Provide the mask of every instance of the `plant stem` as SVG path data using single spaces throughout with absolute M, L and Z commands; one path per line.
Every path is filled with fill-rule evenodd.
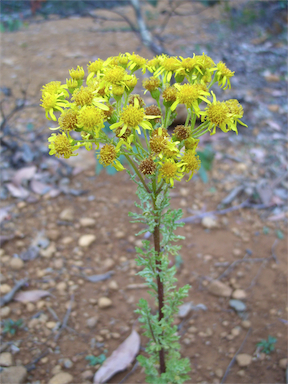
M 131 159 L 127 154 L 124 154 L 126 158 L 132 167 L 142 183 L 145 189 L 148 193 L 152 193 L 151 192 L 149 188 L 145 182 L 141 174 L 138 170 L 134 163 Z
M 157 196 L 161 191 L 161 186 L 157 190 L 157 182 L 154 176 L 153 184 L 154 196 L 153 200 L 153 204 L 155 215 L 155 225 L 153 234 L 154 240 L 154 247 L 156 254 L 157 281 L 158 297 L 158 322 L 160 323 L 164 316 L 162 310 L 164 306 L 164 287 L 160 277 L 161 269 L 161 262 L 160 255 L 161 251 L 160 244 L 160 215 L 161 213 L 157 210 L 156 212 L 156 200 Z M 165 356 L 165 352 L 163 347 L 159 352 L 160 374 L 165 373 L 166 371 Z

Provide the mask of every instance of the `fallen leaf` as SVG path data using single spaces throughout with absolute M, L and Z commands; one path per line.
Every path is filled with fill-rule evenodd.
M 268 217 L 267 220 L 272 221 L 276 221 L 285 219 L 286 215 L 285 212 L 281 212 L 281 213 L 274 215 Z
M 12 181 L 15 186 L 20 186 L 22 182 L 23 181 L 32 179 L 37 170 L 36 166 L 32 166 L 28 167 L 25 167 L 17 171 L 14 176 Z
M 34 193 L 38 194 L 43 195 L 50 191 L 52 187 L 39 181 L 34 179 L 32 179 L 30 185 L 31 188 Z
M 134 330 L 132 332 L 128 338 L 121 344 L 103 364 L 95 374 L 93 382 L 95 384 L 99 384 L 104 383 L 108 380 L 118 372 L 125 370 L 133 361 L 138 353 L 140 348 L 140 337 L 138 333 Z
M 265 121 L 268 126 L 277 131 L 281 131 L 281 127 L 278 123 L 273 120 L 267 120 Z
M 95 282 L 93 283 L 105 280 L 110 278 L 114 273 L 113 271 L 109 271 L 109 272 L 102 274 L 93 275 L 89 276 L 86 276 L 86 280 L 90 281 L 91 282 Z
M 9 209 L 10 211 L 11 207 L 3 207 L 5 208 L 1 208 L 0 211 L 0 225 L 7 217 L 8 219 L 10 215 L 9 213 Z
M 49 291 L 41 290 L 33 290 L 29 291 L 19 292 L 19 293 L 15 295 L 14 300 L 20 302 L 35 302 L 42 298 L 50 295 L 50 293 Z
M 11 183 L 7 183 L 6 186 L 9 191 L 13 197 L 25 199 L 26 198 L 30 195 L 29 194 L 28 190 L 24 188 L 20 185 L 21 186 L 15 186 L 15 185 Z

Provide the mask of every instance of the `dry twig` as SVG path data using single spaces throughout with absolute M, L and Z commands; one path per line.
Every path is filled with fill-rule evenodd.
M 6 304 L 10 302 L 11 301 L 18 290 L 27 283 L 28 279 L 26 278 L 17 282 L 13 288 L 3 297 L 0 298 L 0 307 L 1 307 Z
M 54 342 L 56 342 L 59 338 L 63 330 L 64 329 L 66 328 L 69 317 L 71 313 L 74 300 L 74 295 L 72 295 L 70 299 L 69 305 L 60 328 L 54 339 Z

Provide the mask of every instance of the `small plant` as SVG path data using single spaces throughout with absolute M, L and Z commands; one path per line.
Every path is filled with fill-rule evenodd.
M 106 359 L 106 357 L 104 353 L 103 353 L 98 356 L 91 355 L 87 355 L 85 358 L 85 360 L 88 360 L 90 366 L 94 366 L 98 364 L 103 364 L 103 363 Z
M 275 347 L 275 342 L 276 344 L 277 340 L 276 338 L 269 335 L 267 340 L 263 339 L 262 338 L 261 342 L 257 343 L 257 347 L 260 348 L 260 351 L 266 354 L 269 354 L 274 351 Z
M 173 232 L 183 226 L 181 209 L 171 210 L 169 194 L 175 183 L 187 177 L 188 182 L 200 168 L 201 158 L 206 170 L 210 170 L 214 154 L 206 148 L 202 153 L 196 154 L 200 137 L 206 133 L 215 134 L 218 127 L 224 132 L 237 132 L 237 124 L 242 124 L 243 108 L 236 99 L 218 101 L 211 87 L 216 84 L 224 90 L 231 87 L 230 79 L 234 74 L 222 61 L 217 64 L 205 54 L 186 58 L 161 55 L 148 60 L 136 54 L 126 53 L 103 60 L 99 59 L 87 65 L 88 73 L 86 81 L 83 66 L 70 70 L 70 77 L 64 85 L 59 81 L 52 81 L 42 88 L 42 105 L 48 118 L 57 121 L 55 114 L 59 114 L 58 127 L 50 129 L 61 133 L 53 133 L 49 139 L 50 154 L 69 159 L 81 147 L 95 151 L 100 164 L 104 167 L 111 166 L 117 171 L 126 171 L 138 186 L 137 193 L 140 203 L 135 203 L 138 213 L 129 213 L 135 223 L 141 223 L 140 235 L 148 231 L 153 234 L 153 241 L 142 240 L 142 246 L 136 248 L 138 266 L 142 267 L 138 274 L 146 280 L 150 295 L 154 298 L 157 311 L 150 307 L 145 299 L 141 298 L 137 310 L 144 334 L 148 339 L 145 356 L 138 356 L 138 360 L 145 369 L 147 383 L 158 384 L 181 384 L 189 379 L 190 363 L 188 358 L 181 358 L 179 338 L 174 320 L 184 299 L 188 295 L 189 285 L 178 288 L 175 275 L 182 262 L 179 252 L 181 246 L 172 244 L 186 238 Z M 184 125 L 177 125 L 173 132 L 169 131 L 177 115 L 176 106 L 183 103 L 188 113 Z M 144 95 L 132 93 L 138 82 L 135 74 L 138 70 L 149 71 L 152 75 L 143 81 Z M 86 356 L 93 366 L 101 361 L 101 356 Z M 151 105 L 146 106 L 145 95 L 148 91 L 155 102 Z M 171 266 L 170 257 L 175 257 L 175 265 Z
M 3 321 L 4 324 L 3 333 L 7 333 L 13 336 L 14 335 L 15 335 L 17 331 L 21 328 L 23 324 L 23 320 L 21 319 L 17 319 L 19 320 L 15 321 L 9 318 L 9 319 Z

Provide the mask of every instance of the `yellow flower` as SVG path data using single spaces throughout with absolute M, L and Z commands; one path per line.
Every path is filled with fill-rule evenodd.
M 184 165 L 183 164 L 179 162 L 178 163 L 173 160 L 168 159 L 170 160 L 167 160 L 163 163 L 162 164 L 159 171 L 158 181 L 159 183 L 162 179 L 168 184 L 169 182 L 173 188 L 174 185 L 174 180 L 176 180 L 180 181 L 183 176 L 183 174 L 180 168 Z
M 112 68 L 106 70 L 103 78 L 103 82 L 108 84 L 111 85 L 119 85 L 124 84 L 124 78 L 126 74 L 126 72 L 124 68 L 120 66 L 116 66 Z
M 243 117 L 243 108 L 239 102 L 235 99 L 230 99 L 225 102 L 226 105 L 228 106 L 230 113 L 236 127 L 231 129 L 237 132 L 237 122 L 243 126 L 247 127 L 248 126 L 239 119 Z
M 128 129 L 126 128 L 131 128 L 136 129 L 139 135 L 141 134 L 140 125 L 144 129 L 148 129 L 148 130 L 152 129 L 151 123 L 146 120 L 149 119 L 153 119 L 160 116 L 146 116 L 143 108 L 140 108 L 138 99 L 136 97 L 134 100 L 134 105 L 129 105 L 125 107 L 121 113 L 120 117 L 120 121 L 110 126 L 110 129 L 115 129 L 122 125 L 122 129 L 120 133 L 120 137 Z
M 104 61 L 100 59 L 98 59 L 92 63 L 91 64 L 91 60 L 87 65 L 89 74 L 87 78 L 87 83 L 96 73 L 97 78 L 99 78 L 101 71 L 102 70 Z
M 72 146 L 73 140 L 74 139 L 69 138 L 64 132 L 61 134 L 52 134 L 50 138 L 48 138 L 50 151 L 49 154 L 51 155 L 55 154 L 56 157 L 62 157 L 62 156 L 67 159 L 71 157 L 72 156 L 76 156 L 76 154 L 73 154 L 73 151 L 77 150 L 79 146 Z
M 187 173 L 191 172 L 188 181 L 193 177 L 194 173 L 198 171 L 199 170 L 201 166 L 201 162 L 199 158 L 200 157 L 196 155 L 194 150 L 187 150 L 184 154 L 182 158 L 182 161 L 184 165 L 183 170 L 184 171 Z
M 170 82 L 171 79 L 173 74 L 177 71 L 176 70 L 180 68 L 181 62 L 179 61 L 177 57 L 168 57 L 162 56 L 161 65 L 160 63 L 160 68 L 157 70 L 156 71 L 154 75 L 157 76 L 161 75 L 159 74 L 164 74 L 163 77 L 164 82 Z
M 76 127 L 77 129 L 77 118 L 78 112 L 74 110 L 70 109 L 66 110 L 64 110 L 58 120 L 60 128 L 64 131 L 67 132 L 74 130 Z
M 219 86 L 225 90 L 228 88 L 230 89 L 231 87 L 230 78 L 233 77 L 235 72 L 233 72 L 226 67 L 226 64 L 220 61 L 217 65 L 217 70 L 215 75 L 218 82 Z
M 66 96 L 64 97 L 69 97 L 69 93 L 66 90 L 67 86 L 65 85 L 61 85 L 61 82 L 59 81 L 53 81 L 48 83 L 42 87 L 42 95 L 43 97 L 44 93 L 55 94 L 62 94 Z
M 156 164 L 151 157 L 149 157 L 141 161 L 140 165 L 139 163 L 139 168 L 140 172 L 144 174 L 145 175 L 151 175 L 155 174 L 156 168 L 157 168 Z
M 186 139 L 189 138 L 189 137 L 191 133 L 190 127 L 186 127 L 182 125 L 177 125 L 174 130 L 174 133 L 175 137 L 181 141 Z
M 164 98 L 164 103 L 168 104 L 165 106 L 170 106 L 176 101 L 177 97 L 177 90 L 174 86 L 170 86 L 166 88 L 165 88 L 162 94 L 163 100 Z
M 76 105 L 81 107 L 86 106 L 92 105 L 92 104 L 103 110 L 107 110 L 109 109 L 106 105 L 102 104 L 107 101 L 101 97 L 97 97 L 96 95 L 97 91 L 92 91 L 94 90 L 90 87 L 83 87 L 83 86 L 78 90 L 77 90 L 73 93 L 72 100 L 74 100 Z
M 93 106 L 84 106 L 80 111 L 78 117 L 78 127 L 81 128 L 89 130 L 94 130 L 96 134 L 98 133 L 100 129 L 104 127 L 104 122 L 105 116 L 102 110 L 92 105 Z
M 160 56 L 157 56 L 147 62 L 146 65 L 146 66 L 150 73 L 151 71 L 152 73 L 156 71 L 159 67 L 161 62 Z
M 69 91 L 73 94 L 76 88 L 77 89 L 79 86 L 77 80 L 75 80 L 71 78 L 72 79 L 66 79 L 66 85 Z
M 161 82 L 158 78 L 154 77 L 150 77 L 142 82 L 143 86 L 146 90 L 145 93 L 148 89 L 149 92 L 151 92 L 158 89 L 160 87 L 161 83 Z
M 119 142 L 116 147 L 114 145 L 110 144 L 106 144 L 101 148 L 100 153 L 97 157 L 98 159 L 99 157 L 99 163 L 103 165 L 104 166 L 112 165 L 117 171 L 121 171 L 125 169 L 123 166 L 117 159 L 118 154 L 121 143 Z
M 171 107 L 171 111 L 175 110 L 178 104 L 185 104 L 187 108 L 194 108 L 194 110 L 198 117 L 200 110 L 199 105 L 199 101 L 203 100 L 204 101 L 210 105 L 210 101 L 204 96 L 210 96 L 209 92 L 202 89 L 201 85 L 197 84 L 186 84 L 182 85 L 176 84 L 175 87 L 176 87 L 178 91 L 176 100 Z
M 62 112 L 63 111 L 62 107 L 64 107 L 68 105 L 68 101 L 64 99 L 63 93 L 58 94 L 52 93 L 53 94 L 44 91 L 42 97 L 41 102 L 42 100 L 42 104 L 40 104 L 45 110 L 45 114 L 47 119 L 50 120 L 49 116 L 55 121 L 57 120 L 53 112 L 58 111 Z
M 188 150 L 193 150 L 195 152 L 196 149 L 198 145 L 200 140 L 198 139 L 192 138 L 194 137 L 190 137 L 184 141 L 185 149 Z
M 83 80 L 83 79 L 85 75 L 84 69 L 78 65 L 76 69 L 72 68 L 73 69 L 69 70 L 69 73 L 72 79 L 77 80 Z
M 138 79 L 137 80 L 136 76 L 132 75 L 127 75 L 124 80 L 124 83 L 126 87 L 128 90 L 128 92 L 132 92 L 136 85 L 137 85 Z
M 146 65 L 147 59 L 144 58 L 138 55 L 133 52 L 133 54 L 131 54 L 127 53 L 128 56 L 130 61 L 128 64 L 128 68 L 133 72 L 141 68 L 142 68 L 142 72 L 145 73 L 146 71 Z

